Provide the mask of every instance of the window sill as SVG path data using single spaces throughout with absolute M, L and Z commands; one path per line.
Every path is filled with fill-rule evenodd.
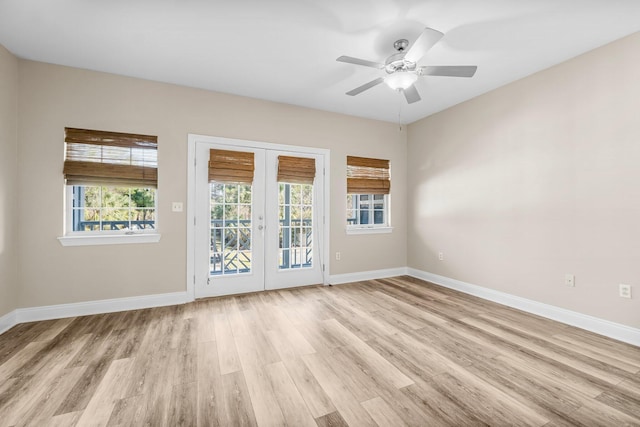
M 347 228 L 345 232 L 349 235 L 372 234 L 380 234 L 391 233 L 394 227 L 355 227 L 353 228 Z
M 82 246 L 101 245 L 124 244 L 153 243 L 159 242 L 162 234 L 154 233 L 152 234 L 115 235 L 112 235 L 69 236 L 57 237 L 62 246 Z

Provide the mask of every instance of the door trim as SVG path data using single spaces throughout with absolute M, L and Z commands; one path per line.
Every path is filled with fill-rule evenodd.
M 279 144 L 263 142 L 193 134 L 188 134 L 187 170 L 188 177 L 187 202 L 186 216 L 187 222 L 187 294 L 195 300 L 195 275 L 196 267 L 195 246 L 196 242 L 195 235 L 196 201 L 196 170 L 195 166 L 196 156 L 196 142 L 202 142 L 223 145 L 228 145 L 230 149 L 234 147 L 242 147 L 284 151 L 291 151 L 301 153 L 309 153 L 323 156 L 324 168 L 323 174 L 324 186 L 324 194 L 323 201 L 324 209 L 323 216 L 324 220 L 323 233 L 323 247 L 321 251 L 324 263 L 324 268 L 322 275 L 324 285 L 329 285 L 330 259 L 329 253 L 330 221 L 330 150 L 319 148 Z

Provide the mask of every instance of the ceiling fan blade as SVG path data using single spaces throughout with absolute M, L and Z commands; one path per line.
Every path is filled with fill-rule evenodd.
M 477 69 L 477 66 L 424 66 L 417 69 L 419 75 L 441 76 L 458 77 L 473 77 Z
M 341 56 L 336 59 L 336 61 L 365 66 L 380 69 L 384 68 L 384 64 L 377 63 L 372 61 L 365 60 L 348 56 Z
M 421 100 L 421 98 L 419 94 L 415 85 L 412 85 L 408 88 L 403 90 L 404 95 L 408 103 L 411 104 L 413 103 Z
M 423 32 L 412 45 L 405 55 L 403 59 L 416 63 L 445 35 L 439 31 L 426 27 Z
M 356 88 L 348 92 L 346 92 L 346 95 L 353 96 L 357 95 L 383 82 L 384 78 L 380 77 L 376 79 Z

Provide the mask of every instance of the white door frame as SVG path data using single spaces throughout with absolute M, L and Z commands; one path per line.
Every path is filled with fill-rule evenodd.
M 270 143 L 193 134 L 188 134 L 188 171 L 187 216 L 187 294 L 195 300 L 195 276 L 196 267 L 195 246 L 196 242 L 195 235 L 196 201 L 196 170 L 195 166 L 196 156 L 196 142 L 202 142 L 223 145 L 228 145 L 231 150 L 235 147 L 245 147 L 269 150 L 292 151 L 302 153 L 310 153 L 323 156 L 324 167 L 323 176 L 324 181 L 323 214 L 323 246 L 322 250 L 323 268 L 322 276 L 324 286 L 329 284 L 330 259 L 329 255 L 330 217 L 330 150 L 318 148 Z

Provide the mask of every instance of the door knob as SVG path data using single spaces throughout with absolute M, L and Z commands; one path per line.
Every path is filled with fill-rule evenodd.
M 261 230 L 263 230 L 264 226 L 262 225 L 258 225 L 258 229 Z

